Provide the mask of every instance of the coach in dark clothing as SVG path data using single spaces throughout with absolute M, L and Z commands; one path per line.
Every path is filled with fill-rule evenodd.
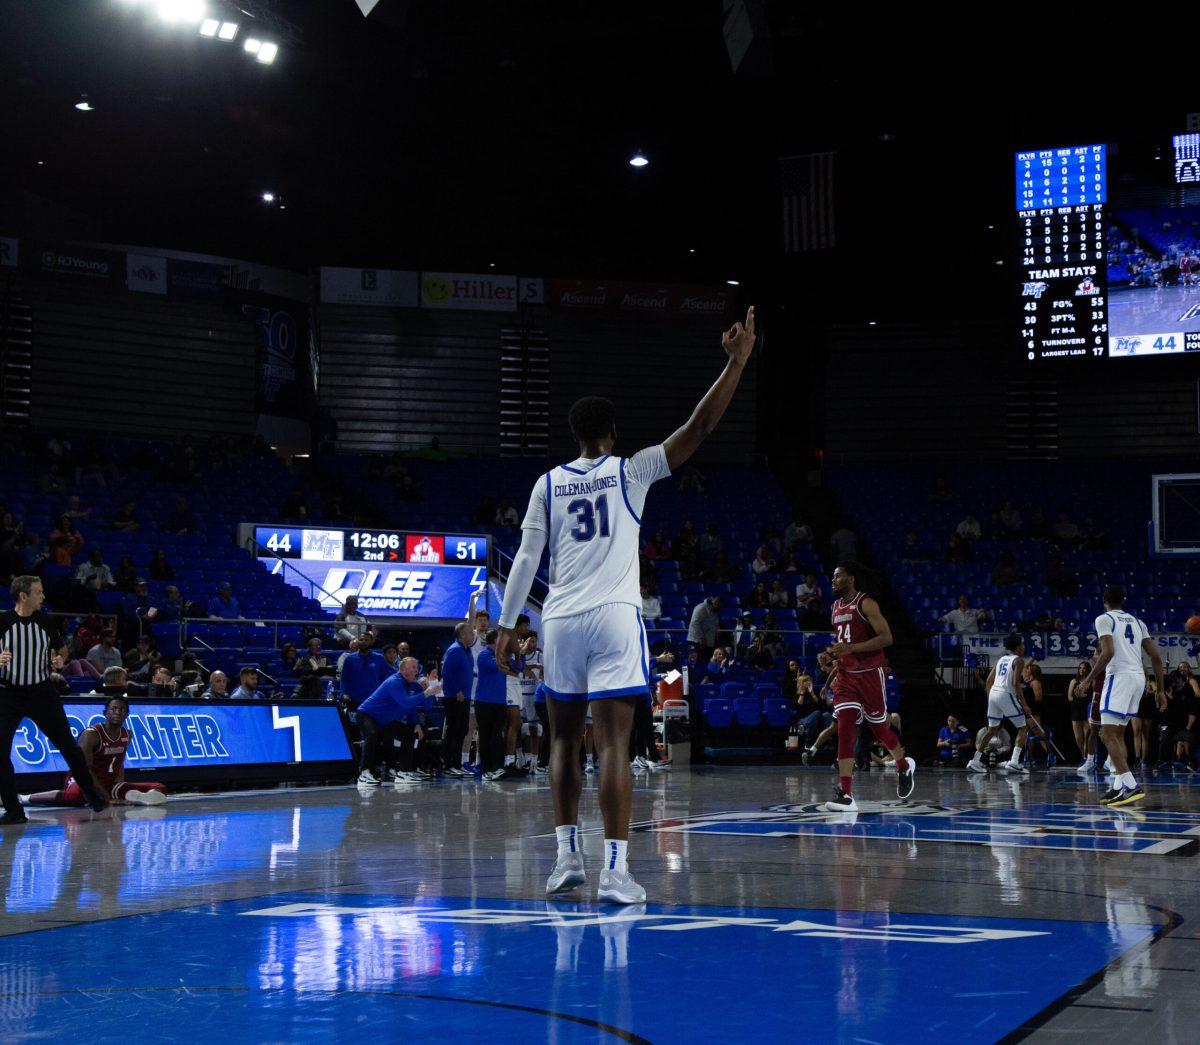
M 342 664 L 341 685 L 343 700 L 354 710 L 393 674 L 384 657 L 373 649 L 374 635 L 369 630 L 356 640 L 356 649 L 346 655 Z
M 13 737 L 22 720 L 29 717 L 59 751 L 67 763 L 74 778 L 83 790 L 93 810 L 102 811 L 109 803 L 96 789 L 90 770 L 72 735 L 56 686 L 52 680 L 51 659 L 66 646 L 52 617 L 40 611 L 45 599 L 41 578 L 27 575 L 15 578 L 10 587 L 16 609 L 0 614 L 0 799 L 6 809 L 1 824 L 25 823 L 27 819 L 20 803 L 11 756 Z

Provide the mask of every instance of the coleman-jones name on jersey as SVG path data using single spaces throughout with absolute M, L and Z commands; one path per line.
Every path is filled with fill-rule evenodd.
M 618 480 L 614 474 L 588 481 L 570 482 L 555 485 L 553 489 L 554 497 L 562 497 L 591 494 L 604 489 L 617 488 Z

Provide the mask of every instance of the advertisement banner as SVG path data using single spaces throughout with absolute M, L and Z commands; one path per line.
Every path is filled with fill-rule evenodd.
M 19 265 L 18 239 L 7 237 L 0 237 L 0 266 L 15 267 Z
M 357 596 L 360 611 L 374 618 L 464 619 L 473 593 L 486 591 L 486 565 L 462 566 L 397 563 L 393 565 L 360 561 L 272 560 L 264 558 L 272 572 L 278 574 L 309 597 L 318 600 L 324 609 L 338 612 L 348 596 Z
M 127 254 L 126 259 L 126 286 L 128 290 L 163 295 L 167 294 L 167 263 L 164 257 L 136 254 Z
M 679 285 L 662 285 L 590 280 L 552 280 L 547 283 L 546 303 L 555 308 L 639 312 L 663 315 L 690 316 L 724 316 L 730 307 L 730 294 L 720 288 Z
M 42 243 L 33 251 L 27 252 L 26 263 L 32 270 L 33 275 L 71 278 L 100 285 L 124 286 L 125 274 L 124 254 L 113 251 L 97 249 L 78 245 L 50 244 Z
M 518 281 L 518 295 L 520 304 L 535 304 L 540 305 L 545 303 L 545 283 L 543 279 L 531 277 L 520 277 Z
M 320 271 L 320 301 L 324 303 L 414 308 L 418 305 L 419 276 L 417 272 L 388 269 L 331 267 L 321 266 Z
M 421 276 L 421 306 L 427 308 L 466 310 L 515 311 L 518 303 L 518 281 L 516 276 L 437 272 L 423 272 Z
M 337 708 L 333 705 L 221 704 L 175 700 L 167 703 L 142 703 L 134 701 L 126 725 L 133 737 L 126 756 L 126 767 L 136 769 L 253 765 L 347 760 L 352 757 Z M 24 719 L 14 737 L 11 753 L 16 773 L 68 772 L 63 757 L 32 722 Z M 76 702 L 69 699 L 63 704 L 73 733 L 76 737 L 88 726 L 104 720 L 104 701 Z
M 312 385 L 308 378 L 310 328 L 308 306 L 292 300 L 254 292 L 229 290 L 226 295 L 229 306 L 252 323 L 257 347 L 256 411 L 261 414 L 304 419 L 308 414 L 307 397 Z
M 1096 640 L 1095 634 L 1082 635 L 1053 632 L 1025 633 L 1026 655 L 1034 658 L 1044 672 L 1055 674 L 1073 674 L 1081 660 L 1090 659 L 1090 651 Z M 963 647 L 966 653 L 988 655 L 993 663 L 1008 652 L 1004 649 L 1004 635 L 995 633 L 973 635 L 939 635 L 941 656 L 943 660 L 955 660 L 957 647 Z M 1163 633 L 1150 636 L 1156 643 L 1168 671 L 1191 658 L 1190 650 L 1200 644 L 1200 638 L 1182 633 Z M 1143 656 L 1144 666 L 1149 672 L 1150 662 Z
M 225 286 L 225 270 L 223 266 L 209 262 L 170 258 L 168 262 L 168 284 L 170 296 L 176 297 L 213 297 L 223 294 Z

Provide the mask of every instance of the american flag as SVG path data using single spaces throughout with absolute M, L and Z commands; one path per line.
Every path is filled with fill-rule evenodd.
M 783 250 L 788 253 L 828 248 L 835 245 L 835 228 L 833 194 L 835 153 L 827 152 L 780 158 L 778 163 L 782 210 Z

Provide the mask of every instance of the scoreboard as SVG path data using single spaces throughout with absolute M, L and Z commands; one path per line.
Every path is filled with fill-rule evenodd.
M 1098 358 L 1106 353 L 1108 341 L 1105 246 L 1106 242 L 1107 161 L 1105 144 L 1017 153 L 1015 167 L 1020 259 L 1021 338 L 1029 360 L 1071 357 Z
M 1136 219 L 1123 220 L 1112 210 L 1108 182 L 1108 146 L 1098 144 L 1017 152 L 1015 158 L 1015 203 L 1018 236 L 1016 289 L 1019 306 L 1019 338 L 1028 361 L 1121 359 L 1200 352 L 1200 285 L 1192 275 L 1193 262 L 1186 250 L 1176 257 L 1169 248 L 1150 246 L 1132 230 Z M 1132 239 L 1138 252 L 1131 264 L 1128 248 L 1114 249 Z M 1110 250 L 1114 250 L 1112 267 L 1108 262 Z
M 466 614 L 472 593 L 485 596 L 489 538 L 482 535 L 261 524 L 242 524 L 243 546 L 252 538 L 256 557 L 274 573 L 332 612 L 339 611 L 348 596 L 357 596 L 360 610 L 369 617 L 437 620 L 460 619 Z

